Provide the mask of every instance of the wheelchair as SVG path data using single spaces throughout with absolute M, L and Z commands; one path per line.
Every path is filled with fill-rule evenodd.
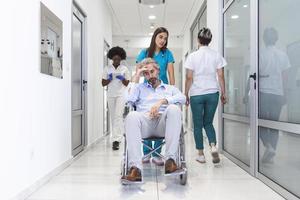
M 174 173 L 166 175 L 164 176 L 179 176 L 179 181 L 181 185 L 186 185 L 187 181 L 187 170 L 185 152 L 185 142 L 184 137 L 186 133 L 183 128 L 182 126 L 180 135 L 179 144 L 177 152 L 176 161 L 177 166 L 179 169 Z M 165 143 L 165 138 L 163 137 L 150 137 L 148 138 L 142 138 L 141 144 L 150 150 L 150 152 L 142 157 L 144 158 L 151 155 L 154 152 L 160 157 L 165 160 L 165 157 L 161 154 L 155 151 L 162 147 Z M 123 177 L 127 175 L 129 170 L 128 155 L 128 153 L 125 133 L 124 136 L 124 151 L 122 156 L 121 169 L 121 177 Z M 144 142 L 147 140 L 162 140 L 162 141 L 161 145 L 155 148 L 153 148 L 149 146 Z M 130 111 L 135 110 L 135 107 L 128 104 L 126 104 L 123 117 L 125 118 Z M 128 182 L 122 182 L 122 179 L 121 182 L 124 185 L 128 185 Z

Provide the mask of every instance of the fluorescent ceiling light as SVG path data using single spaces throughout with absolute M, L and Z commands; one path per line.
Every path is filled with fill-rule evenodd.
M 156 16 L 155 15 L 151 15 L 147 17 L 151 20 L 157 19 L 156 18 Z
M 139 0 L 139 3 L 145 5 L 158 5 L 166 3 L 165 2 L 165 0 Z
M 242 6 L 245 8 L 247 8 L 249 6 L 246 4 Z
M 231 18 L 234 19 L 238 19 L 240 17 L 237 15 L 232 15 Z
M 152 5 L 149 5 L 150 8 L 154 8 L 156 6 Z

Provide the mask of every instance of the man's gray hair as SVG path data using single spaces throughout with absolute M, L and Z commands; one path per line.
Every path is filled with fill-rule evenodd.
M 143 66 L 150 64 L 153 64 L 154 67 L 159 70 L 159 67 L 156 61 L 152 58 L 146 58 L 142 60 L 140 64 Z

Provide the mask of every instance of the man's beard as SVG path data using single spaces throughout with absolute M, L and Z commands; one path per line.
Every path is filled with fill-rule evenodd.
M 150 78 L 148 81 L 149 84 L 153 86 L 157 83 L 158 80 L 155 76 L 154 78 Z

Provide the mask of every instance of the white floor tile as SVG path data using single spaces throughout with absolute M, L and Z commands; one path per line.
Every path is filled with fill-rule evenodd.
M 195 161 L 196 155 L 193 138 L 191 134 L 187 134 L 186 150 L 188 171 L 188 182 L 186 186 L 179 185 L 179 177 L 163 177 L 164 167 L 157 167 L 152 164 L 144 165 L 143 175 L 144 179 L 144 184 L 137 186 L 122 186 L 120 183 L 120 166 L 122 150 L 116 151 L 112 151 L 110 146 L 108 140 L 102 142 L 79 158 L 74 163 L 28 198 L 28 200 L 114 200 L 122 199 L 129 200 L 139 199 L 146 200 L 182 199 L 186 200 L 190 199 L 229 200 L 282 200 L 283 198 L 261 182 L 250 175 L 226 158 L 221 155 L 221 165 L 216 167 L 212 164 L 209 152 L 205 152 L 207 163 L 201 164 Z

